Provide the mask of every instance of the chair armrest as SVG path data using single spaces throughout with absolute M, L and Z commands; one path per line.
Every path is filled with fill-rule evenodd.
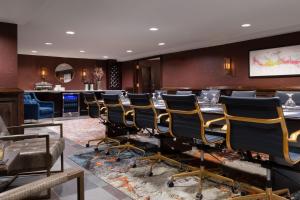
M 158 115 L 157 119 L 157 123 L 160 123 L 162 117 L 169 116 L 169 114 L 168 113 L 164 113 L 159 115 Z M 166 121 L 170 121 L 168 119 L 170 118 L 168 117 Z
M 102 107 L 101 109 L 100 107 L 100 111 L 101 113 L 104 109 L 105 112 L 107 112 L 107 108 L 106 107 Z
M 205 123 L 205 127 L 207 128 L 213 123 L 224 120 L 226 119 L 223 117 L 219 118 L 218 118 L 211 120 L 210 120 Z
M 63 138 L 63 124 L 61 123 L 43 123 L 39 124 L 23 124 L 19 126 L 13 126 L 7 127 L 8 131 L 10 129 L 22 128 L 26 129 L 24 128 L 33 128 L 44 127 L 59 126 L 60 130 L 60 138 Z
M 298 138 L 298 137 L 300 134 L 300 130 L 293 132 L 288 139 L 289 142 L 297 142 Z
M 53 107 L 54 109 L 54 103 L 50 101 L 38 101 L 38 102 L 40 105 L 41 106 Z
M 126 112 L 125 111 L 125 116 L 132 115 L 134 114 L 134 110 L 130 110 Z
M 84 199 L 84 174 L 83 170 L 74 168 L 75 169 L 67 169 L 63 172 L 57 173 L 52 175 L 48 177 L 43 178 L 9 190 L 4 192 L 0 193 L 0 199 L 11 200 L 31 199 L 32 199 L 32 195 L 35 195 L 48 189 L 52 188 L 56 186 L 64 183 L 73 179 L 77 178 L 77 183 L 78 187 L 77 189 L 78 199 Z
M 15 141 L 27 139 L 42 138 L 46 137 L 45 138 L 49 137 L 49 135 L 47 134 L 35 134 L 25 135 L 21 134 L 19 135 L 14 135 L 2 136 L 1 135 L 0 140 L 7 141 L 11 140 Z

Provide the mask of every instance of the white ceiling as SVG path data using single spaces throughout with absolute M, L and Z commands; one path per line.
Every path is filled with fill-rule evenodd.
M 300 31 L 300 0 L 0 0 L 0 21 L 18 23 L 18 50 L 20 54 L 32 54 L 31 50 L 37 50 L 37 55 L 68 57 L 102 59 L 104 55 L 122 61 L 166 53 L 216 45 L 234 42 L 295 31 Z M 68 30 L 72 30 L 77 33 L 71 37 L 64 33 Z M 160 31 L 152 32 L 147 29 L 154 26 L 158 27 Z M 243 23 L 252 23 L 250 28 L 241 28 Z M 52 42 L 53 46 L 46 46 L 44 42 Z M 165 42 L 166 46 L 158 46 L 158 42 Z M 133 53 L 125 53 L 129 49 L 133 50 Z M 80 53 L 79 50 L 85 50 L 85 53 Z

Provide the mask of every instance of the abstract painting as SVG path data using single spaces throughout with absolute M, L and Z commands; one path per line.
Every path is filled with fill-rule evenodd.
M 250 51 L 249 62 L 249 73 L 250 77 L 254 77 L 277 76 L 285 76 L 300 75 L 300 45 L 291 46 L 276 48 L 260 50 Z

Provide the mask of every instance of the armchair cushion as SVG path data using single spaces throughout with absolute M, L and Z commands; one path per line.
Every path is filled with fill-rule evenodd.
M 20 155 L 18 160 L 18 164 L 14 165 L 13 169 L 11 169 L 12 173 L 18 173 L 31 171 L 42 170 L 46 168 L 46 143 L 44 138 L 36 138 L 34 139 L 30 139 L 22 140 L 11 143 L 7 148 L 8 149 L 12 151 L 19 151 Z M 51 156 L 50 161 L 50 165 L 53 166 L 56 161 L 62 153 L 65 147 L 65 142 L 63 138 L 56 139 L 52 138 L 50 138 L 50 154 Z
M 53 108 L 51 107 L 40 107 L 39 111 L 40 113 L 40 115 L 50 114 L 53 113 Z

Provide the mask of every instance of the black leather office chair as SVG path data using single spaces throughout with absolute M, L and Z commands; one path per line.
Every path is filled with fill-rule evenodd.
M 117 161 L 121 160 L 120 159 L 119 156 L 121 152 L 132 149 L 141 152 L 144 156 L 145 152 L 143 149 L 136 147 L 129 143 L 130 131 L 129 129 L 134 126 L 134 122 L 130 119 L 129 120 L 129 116 L 133 114 L 133 110 L 130 110 L 126 112 L 124 108 L 120 99 L 120 95 L 116 94 L 103 94 L 102 96 L 103 98 L 105 108 L 106 106 L 107 112 L 107 121 L 112 125 L 118 128 L 125 129 L 127 129 L 127 140 L 126 144 L 122 145 L 114 146 L 108 148 L 107 151 L 107 155 L 111 149 L 119 149 L 119 151 L 117 157 Z
M 84 94 L 83 92 L 84 100 L 84 101 L 87 106 L 89 116 L 93 118 L 99 118 L 101 122 L 105 124 L 106 122 L 105 116 L 102 116 L 106 113 L 105 109 L 104 104 L 97 100 L 97 99 L 94 92 L 85 92 Z M 87 144 L 86 143 L 86 147 L 90 147 L 90 143 L 93 142 L 98 141 L 98 143 L 94 146 L 96 146 L 95 150 L 98 150 L 98 146 L 103 143 L 105 143 L 119 145 L 120 143 L 119 141 L 105 136 L 105 137 L 89 140 Z
M 281 104 L 283 104 L 284 105 L 288 99 L 289 97 L 288 98 L 288 93 L 292 93 L 293 95 L 292 97 L 293 101 L 297 104 L 295 105 L 300 105 L 300 92 L 290 91 L 276 91 L 275 96 L 275 97 L 279 97 Z
M 168 117 L 168 114 L 166 113 L 159 115 L 158 114 L 156 110 L 150 94 L 128 94 L 134 113 L 133 118 L 134 126 L 139 129 L 146 129 L 148 128 L 152 129 L 156 129 L 158 133 L 154 136 L 161 137 L 171 137 L 168 132 L 169 131 L 168 127 L 164 126 L 160 123 L 157 121 L 161 121 L 163 117 Z M 164 161 L 180 167 L 181 163 L 171 159 L 164 156 L 159 152 L 156 152 L 158 153 L 150 156 L 140 158 L 137 160 L 151 160 L 150 170 L 148 173 L 149 177 L 153 175 L 152 170 L 154 165 L 160 161 Z M 136 165 L 132 166 L 135 167 Z
M 232 91 L 231 97 L 254 97 L 252 98 L 256 97 L 256 92 L 255 90 L 253 91 Z
M 215 174 L 209 172 L 204 169 L 204 147 L 207 145 L 222 143 L 225 139 L 222 137 L 216 136 L 205 133 L 205 128 L 207 127 L 214 121 L 222 120 L 222 118 L 205 123 L 199 106 L 195 95 L 163 95 L 166 105 L 166 109 L 169 115 L 170 119 L 170 126 L 169 124 L 170 134 L 175 138 L 180 138 L 185 140 L 190 143 L 199 147 L 201 152 L 201 160 L 200 169 L 197 169 L 191 172 L 186 172 L 178 174 L 172 176 L 168 184 L 170 187 L 174 187 L 174 180 L 180 178 L 190 176 L 196 176 L 200 177 L 199 190 L 197 194 L 196 199 L 202 199 L 202 179 L 204 176 L 234 185 L 234 181 L 228 178 Z
M 220 102 L 224 104 L 224 112 L 227 125 L 226 144 L 229 149 L 245 151 L 254 151 L 254 152 L 267 154 L 271 157 L 281 158 L 286 161 L 287 164 L 294 165 L 300 161 L 300 154 L 292 151 L 289 147 L 292 142 L 297 142 L 297 138 L 300 134 L 300 130 L 294 133 L 293 132 L 289 138 L 289 135 L 281 106 L 279 98 L 263 98 L 265 99 L 245 98 L 221 97 Z M 239 199 L 285 199 L 278 194 L 289 193 L 286 189 L 272 192 L 271 170 L 273 165 L 278 165 L 270 160 L 265 163 L 260 161 L 267 170 L 267 180 L 266 191 L 262 190 L 260 194 L 256 194 L 235 198 Z
M 176 95 L 188 95 L 192 94 L 192 91 L 178 90 L 177 92 L 176 90 Z

